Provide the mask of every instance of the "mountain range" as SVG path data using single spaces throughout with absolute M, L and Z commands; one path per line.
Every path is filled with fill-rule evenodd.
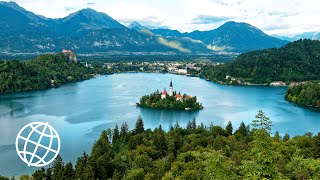
M 269 36 L 262 31 L 255 27 L 246 23 L 228 22 L 216 29 L 208 31 L 195 31 L 188 33 L 182 33 L 176 30 L 164 29 L 150 29 L 145 27 L 137 22 L 133 22 L 130 26 L 126 27 L 108 15 L 89 8 L 78 11 L 63 18 L 53 19 L 38 15 L 24 9 L 14 2 L 0 2 L 0 24 L 2 28 L 0 30 L 0 53 L 11 54 L 59 52 L 63 49 L 71 49 L 81 54 L 112 53 L 118 54 L 127 53 L 182 54 L 208 54 L 218 52 L 243 52 L 260 49 L 276 47 L 280 47 L 288 43 L 288 41 Z
M 300 39 L 307 39 L 316 40 L 320 40 L 320 31 L 315 31 L 313 32 L 307 32 L 291 36 L 287 36 L 271 35 L 273 36 L 283 40 L 286 40 L 291 42 L 296 41 Z

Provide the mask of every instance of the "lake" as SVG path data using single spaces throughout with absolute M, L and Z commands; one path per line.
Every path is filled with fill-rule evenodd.
M 48 122 L 55 128 L 61 137 L 61 149 L 60 154 L 65 161 L 75 162 L 77 157 L 85 151 L 90 152 L 92 145 L 98 138 L 102 130 L 114 127 L 117 123 L 120 127 L 123 122 L 127 122 L 131 130 L 134 126 L 136 120 L 140 114 L 144 121 L 145 128 L 153 129 L 161 124 L 163 129 L 167 130 L 177 122 L 183 127 L 195 117 L 198 124 L 203 123 L 208 126 L 211 124 L 225 126 L 230 120 L 236 130 L 242 121 L 249 125 L 259 110 L 263 110 L 273 122 L 272 132 L 279 131 L 282 136 L 286 133 L 292 135 L 302 135 L 307 132 L 316 133 L 320 131 L 320 112 L 299 107 L 284 100 L 285 87 L 234 86 L 219 85 L 199 78 L 166 74 L 140 73 L 127 73 L 99 77 L 86 81 L 65 85 L 61 87 L 47 90 L 4 95 L 0 95 L 0 174 L 8 176 L 17 175 L 24 173 L 32 173 L 35 169 L 28 166 L 21 161 L 16 153 L 14 142 L 17 134 L 24 125 L 36 121 Z M 171 78 L 174 90 L 196 96 L 205 108 L 197 112 L 162 110 L 153 110 L 135 107 L 141 96 L 152 93 L 157 90 L 161 91 L 169 86 Z

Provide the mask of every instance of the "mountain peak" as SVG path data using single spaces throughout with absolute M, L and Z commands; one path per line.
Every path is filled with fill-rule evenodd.
M 113 28 L 127 28 L 106 14 L 102 12 L 98 12 L 95 10 L 90 8 L 86 8 L 75 12 L 64 18 L 58 20 L 58 25 L 59 23 L 58 29 L 60 30 L 59 33 L 65 35 L 69 34 L 73 34 L 75 36 L 94 30 Z
M 224 27 L 225 26 L 229 27 L 232 26 L 230 27 L 238 26 L 249 27 L 256 28 L 257 30 L 257 28 L 247 23 L 243 22 L 229 21 L 225 23 L 221 26 L 219 27 Z
M 148 29 L 136 21 L 133 21 L 128 27 L 128 28 L 137 30 L 138 31 L 145 29 Z
M 11 8 L 17 10 L 26 10 L 24 8 L 20 7 L 17 3 L 12 1 L 8 2 L 4 1 L 0 1 L 0 4 Z
M 77 12 L 87 13 L 94 14 L 98 14 L 101 13 L 91 8 L 85 8 L 80 10 Z M 105 15 L 107 15 L 106 13 Z
M 225 31 L 225 30 L 232 31 L 244 32 L 249 31 L 252 33 L 264 34 L 266 35 L 263 31 L 252 25 L 244 22 L 240 22 L 230 21 L 223 24 L 223 25 L 216 29 L 216 30 Z
M 44 21 L 49 19 L 45 17 L 40 15 L 37 15 L 29 11 L 28 11 L 22 7 L 20 6 L 15 2 L 11 1 L 10 2 L 0 1 L 0 5 L 2 5 L 6 7 L 14 10 L 19 12 L 23 14 L 28 18 L 33 21 L 41 24 L 44 24 Z

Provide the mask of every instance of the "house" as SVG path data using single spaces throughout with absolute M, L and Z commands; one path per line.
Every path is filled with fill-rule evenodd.
M 187 74 L 187 69 L 178 69 L 175 71 L 179 74 L 185 74 L 183 75 Z
M 281 81 L 277 81 L 270 83 L 270 86 L 286 86 L 286 83 Z
M 161 99 L 165 99 L 167 95 L 167 92 L 165 88 L 161 95 Z
M 176 93 L 176 100 L 183 101 L 183 98 L 181 94 L 180 95 L 180 91 L 177 95 Z

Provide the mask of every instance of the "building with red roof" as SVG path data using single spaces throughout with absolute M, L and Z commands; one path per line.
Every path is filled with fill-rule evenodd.
M 165 88 L 164 91 L 162 93 L 161 98 L 164 99 L 166 98 L 167 94 L 167 92 Z
M 176 93 L 176 99 L 182 101 L 183 99 L 182 94 L 181 96 L 180 91 L 177 95 Z

